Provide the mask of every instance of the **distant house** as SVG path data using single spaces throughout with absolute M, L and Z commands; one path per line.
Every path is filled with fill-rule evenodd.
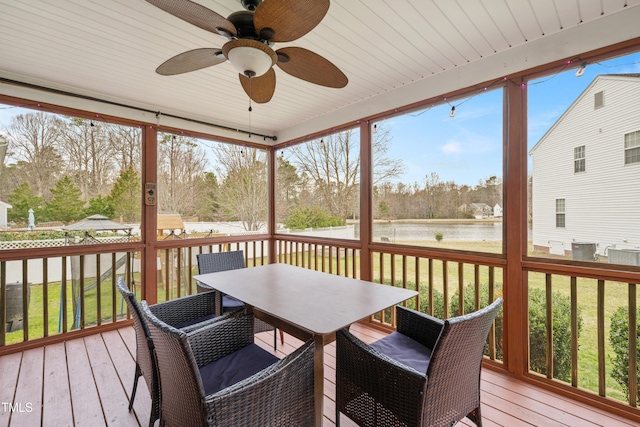
M 503 216 L 503 211 L 501 206 L 497 204 L 493 206 L 493 217 L 496 218 L 502 218 Z
M 573 254 L 574 259 L 593 260 L 595 254 L 610 255 L 617 250 L 640 249 L 640 74 L 598 75 L 530 151 L 532 162 L 532 235 L 534 250 L 566 255 Z
M 10 209 L 13 207 L 10 204 L 0 201 L 0 229 L 8 227 L 7 214 L 8 209 Z
M 485 203 L 471 203 L 469 204 L 463 205 L 459 207 L 459 211 L 472 215 L 474 218 L 479 219 L 485 218 L 493 216 L 493 208 Z

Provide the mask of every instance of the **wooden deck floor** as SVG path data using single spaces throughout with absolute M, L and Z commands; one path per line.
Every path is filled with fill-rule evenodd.
M 150 399 L 144 380 L 140 380 L 133 412 L 127 410 L 134 372 L 135 336 L 132 326 L 120 329 L 0 357 L 0 427 L 65 426 L 147 426 L 149 417 Z M 630 421 L 554 394 L 485 369 L 482 374 L 482 412 L 485 426 L 556 426 L 587 427 L 592 426 L 619 427 L 640 426 Z M 326 350 L 324 427 L 334 426 L 335 364 L 335 344 Z M 351 330 L 367 343 L 381 338 L 383 333 L 355 324 Z M 277 351 L 280 356 L 293 350 L 301 342 L 287 335 L 285 345 Z M 274 336 L 266 332 L 257 335 L 257 343 L 270 350 Z M 347 427 L 356 425 L 343 416 L 341 425 Z M 461 427 L 474 425 L 467 420 L 457 424 Z

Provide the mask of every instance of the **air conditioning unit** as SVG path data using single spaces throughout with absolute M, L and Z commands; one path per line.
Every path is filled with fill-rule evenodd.
M 628 265 L 640 266 L 640 250 L 634 249 L 621 249 L 609 248 L 607 253 L 608 255 L 608 263 Z
M 572 259 L 582 261 L 595 261 L 596 243 L 576 242 L 572 242 L 571 246 L 572 250 Z

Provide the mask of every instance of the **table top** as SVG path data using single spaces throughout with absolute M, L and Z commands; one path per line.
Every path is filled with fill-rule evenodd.
M 263 312 L 316 334 L 330 334 L 370 315 L 417 295 L 416 291 L 393 287 L 316 271 L 286 264 L 277 263 L 261 266 L 197 275 L 193 278 L 219 291 L 232 296 Z

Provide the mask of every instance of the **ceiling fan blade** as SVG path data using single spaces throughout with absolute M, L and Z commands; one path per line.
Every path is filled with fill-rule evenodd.
M 163 75 L 174 75 L 197 70 L 219 64 L 227 60 L 220 49 L 210 48 L 199 48 L 182 53 L 169 59 L 156 68 L 156 73 Z
M 319 24 L 326 14 L 330 5 L 330 0 L 264 0 L 258 7 L 254 14 L 254 25 L 257 33 L 262 37 L 272 42 L 287 42 L 295 40 L 305 35 Z
M 155 6 L 183 20 L 207 31 L 226 36 L 217 29 L 221 29 L 235 36 L 237 32 L 235 26 L 225 18 L 217 13 L 199 4 L 189 0 L 145 0 Z
M 277 65 L 285 72 L 293 76 L 309 82 L 328 87 L 337 88 L 345 87 L 348 83 L 348 79 L 344 73 L 332 63 L 323 57 L 313 52 L 303 48 L 297 47 L 286 47 L 276 51 L 278 58 Z
M 250 79 L 242 74 L 239 74 L 241 84 L 244 90 L 253 101 L 257 103 L 266 103 L 270 101 L 275 90 L 276 80 L 275 70 L 271 67 L 264 75 Z

